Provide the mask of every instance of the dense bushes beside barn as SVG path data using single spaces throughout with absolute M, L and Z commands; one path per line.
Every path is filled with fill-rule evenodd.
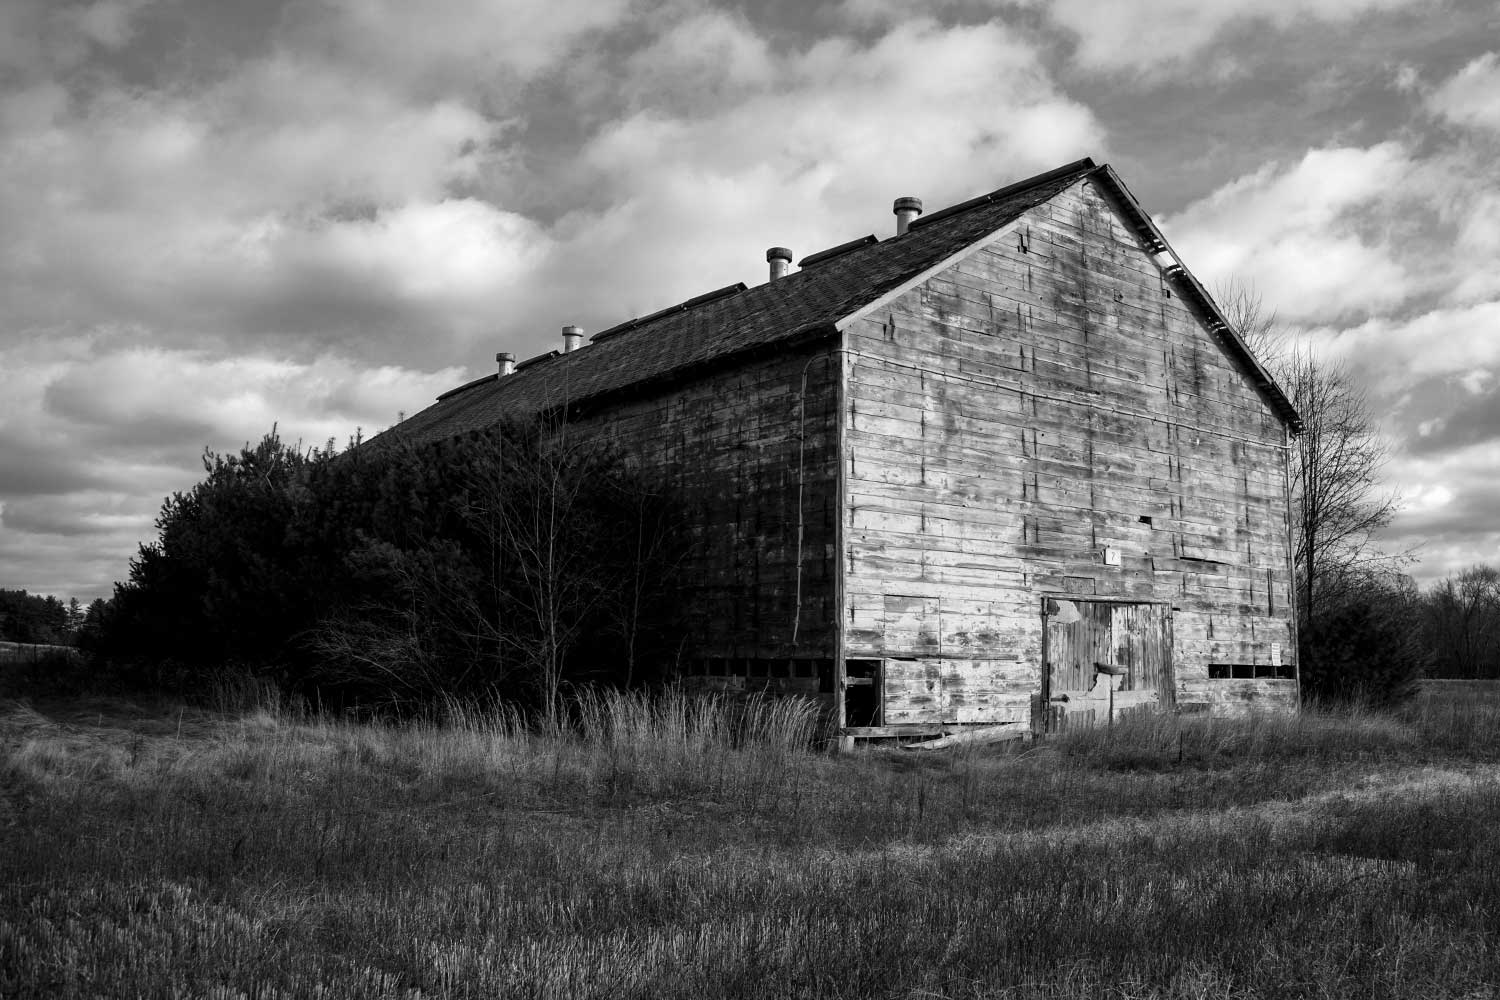
M 495 694 L 551 706 L 567 683 L 588 680 L 625 684 L 646 679 L 671 658 L 665 597 L 683 541 L 668 529 L 678 520 L 672 500 L 647 484 L 606 447 L 572 439 L 535 423 L 511 424 L 421 449 L 404 447 L 390 434 L 375 447 L 300 449 L 272 434 L 234 455 L 204 454 L 205 478 L 190 490 L 168 498 L 157 519 L 158 540 L 142 545 L 127 582 L 117 586 L 100 649 L 126 680 L 158 687 L 191 689 L 208 672 L 229 664 L 265 674 L 291 689 L 348 702 L 418 704 L 440 694 Z

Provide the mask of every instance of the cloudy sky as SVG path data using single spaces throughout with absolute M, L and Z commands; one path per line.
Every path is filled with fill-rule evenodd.
M 1254 288 L 1298 336 L 1354 368 L 1394 447 L 1387 475 L 1407 504 L 1385 543 L 1394 550 L 1422 545 L 1413 573 L 1425 582 L 1476 560 L 1500 561 L 1500 6 L 1492 0 L 932 0 L 918 5 L 889 0 L 425 0 L 0 0 L 0 586 L 90 600 L 123 578 L 165 495 L 200 479 L 202 449 L 232 450 L 278 424 L 283 437 L 312 444 L 382 429 L 457 383 L 490 370 L 497 349 L 525 356 L 551 347 L 566 322 L 595 330 L 737 280 L 764 280 L 764 247 L 779 243 L 804 254 L 869 232 L 890 233 L 892 198 L 915 193 L 933 209 L 1087 154 L 1114 164 L 1205 285 L 1236 279 Z

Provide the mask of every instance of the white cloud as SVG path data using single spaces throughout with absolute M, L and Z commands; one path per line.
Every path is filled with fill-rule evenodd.
M 1031 43 L 998 24 L 945 28 L 928 21 L 908 21 L 865 45 L 843 38 L 827 39 L 803 50 L 769 53 L 741 22 L 719 18 L 710 25 L 715 48 L 741 56 L 705 62 L 689 45 L 665 44 L 641 64 L 646 77 L 630 81 L 627 97 L 642 98 L 686 73 L 699 80 L 700 89 L 730 91 L 734 97 L 688 115 L 653 105 L 608 126 L 585 146 L 578 161 L 579 187 L 598 192 L 608 208 L 570 213 L 557 229 L 575 286 L 590 288 L 592 276 L 608 274 L 619 287 L 592 292 L 600 304 L 627 303 L 639 313 L 722 282 L 760 277 L 760 252 L 768 245 L 789 245 L 801 256 L 865 231 L 891 232 L 890 201 L 899 195 L 918 194 L 935 208 L 1099 149 L 1104 131 L 1089 110 L 1056 89 Z M 656 246 L 654 257 L 632 259 L 626 246 Z M 656 288 L 656 298 L 640 298 L 638 288 Z
M 761 88 L 775 82 L 776 63 L 766 39 L 752 30 L 743 20 L 721 11 L 702 9 L 672 24 L 651 44 L 632 54 L 627 61 L 626 80 L 636 102 L 648 100 L 655 105 L 703 106 L 707 102 L 723 100 L 726 95 L 749 88 Z
M 111 49 L 117 49 L 125 45 L 135 33 L 132 20 L 139 12 L 152 4 L 155 0 L 97 0 L 92 4 L 66 12 L 83 35 L 96 44 Z
M 405 0 L 322 0 L 294 10 L 292 27 L 301 44 L 319 49 L 329 59 L 398 79 L 427 92 L 449 90 L 470 93 L 529 79 L 567 57 L 574 48 L 590 36 L 617 23 L 630 9 L 629 0 L 431 0 L 416 4 Z
M 548 257 L 551 240 L 530 220 L 470 197 L 431 202 L 415 200 L 359 218 L 289 221 L 272 215 L 229 232 L 201 261 L 181 264 L 179 308 L 190 306 L 201 315 L 232 305 L 247 326 L 286 331 L 290 340 L 311 332 L 317 342 L 349 345 L 395 357 L 419 361 L 494 326 L 497 318 Z
M 678 159 L 722 174 L 749 174 L 768 165 L 794 178 L 815 163 L 846 184 L 869 186 L 885 193 L 896 183 L 972 187 L 974 177 L 995 170 L 999 179 L 1012 179 L 1018 169 L 1055 165 L 1081 149 L 1102 143 L 1102 129 L 1089 111 L 1057 90 L 1032 44 L 999 24 L 946 28 L 921 20 L 905 22 L 866 47 L 839 37 L 775 57 L 756 92 L 692 121 L 646 113 L 624 120 L 584 153 L 600 170 L 625 168 L 631 179 L 647 169 Z M 662 71 L 672 75 L 678 68 L 670 63 Z
M 1427 104 L 1430 109 L 1459 124 L 1500 131 L 1500 53 L 1488 52 L 1474 59 L 1453 76 L 1437 87 L 1427 98 Z
M 283 438 L 320 444 L 329 438 L 340 439 L 356 424 L 375 430 L 396 422 L 398 410 L 415 411 L 462 375 L 454 369 L 425 373 L 386 366 L 366 368 L 345 358 L 326 356 L 305 362 L 253 355 L 223 357 L 151 347 L 128 347 L 67 368 L 47 383 L 42 402 L 47 419 L 68 423 L 75 440 L 94 441 L 110 448 L 136 437 L 153 448 L 192 446 L 191 460 L 201 444 L 227 447 L 256 437 L 279 423 Z
M 1390 480 L 1403 490 L 1404 505 L 1389 527 L 1381 532 L 1381 545 L 1389 552 L 1418 550 L 1422 561 L 1413 568 L 1420 582 L 1429 583 L 1479 562 L 1500 563 L 1500 531 L 1493 519 L 1494 497 L 1500 494 L 1500 437 L 1476 445 L 1423 456 L 1397 455 L 1387 470 Z
M 71 5 L 49 0 L 6 0 L 0 7 L 0 71 L 0 77 L 31 82 L 77 67 L 97 48 L 116 49 L 126 44 L 136 32 L 133 21 L 139 12 L 150 6 L 153 0 L 101 0 L 91 5 Z
M 1043 5 L 1052 19 L 1078 37 L 1075 59 L 1086 68 L 1150 78 L 1168 74 L 1235 27 L 1261 23 L 1285 32 L 1304 19 L 1342 24 L 1372 13 L 1427 5 L 1428 0 L 1240 0 L 1234 3 L 1204 2 L 1200 0 L 1112 0 L 1106 4 L 1093 0 L 1051 0 Z
M 463 376 L 460 369 L 426 371 L 360 364 L 331 354 L 304 363 L 260 355 L 217 357 L 201 352 L 119 344 L 127 332 L 101 333 L 92 336 L 31 343 L 0 351 L 0 564 L 7 572 L 6 585 L 84 597 L 107 595 L 110 581 L 122 577 L 138 542 L 152 536 L 152 520 L 164 497 L 201 479 L 201 450 L 232 451 L 277 426 L 283 440 L 317 447 L 331 439 L 341 446 L 357 426 L 368 435 L 395 422 L 400 412 L 414 413 Z M 64 557 L 70 538 L 87 535 L 86 551 Z
M 0 250 L 0 317 L 24 327 L 125 321 L 148 325 L 179 341 L 314 332 L 322 320 L 338 331 L 332 310 L 286 307 L 291 302 L 370 300 L 356 315 L 370 344 L 396 336 L 414 309 L 448 296 L 436 323 L 475 303 L 476 269 L 494 265 L 492 280 L 513 276 L 511 263 L 536 247 L 532 226 L 517 216 L 455 192 L 471 185 L 490 162 L 501 125 L 450 99 L 417 102 L 281 53 L 255 62 L 196 94 L 103 89 L 87 102 L 70 102 L 55 84 L 27 88 L 0 103 L 0 118 L 18 126 L 0 138 L 0 214 L 7 219 L 7 238 Z
M 1460 215 L 1459 229 L 1454 240 L 1454 260 L 1468 265 L 1456 268 L 1458 279 L 1452 296 L 1459 301 L 1474 301 L 1500 296 L 1500 194 L 1492 190 L 1479 190 L 1464 207 Z
M 1344 329 L 1322 328 L 1311 333 L 1326 344 L 1331 355 L 1361 367 L 1368 377 L 1388 393 L 1419 378 L 1444 375 L 1478 377 L 1478 371 L 1500 367 L 1500 301 L 1488 301 L 1471 305 L 1433 309 L 1405 319 L 1378 316 Z
M 1395 306 L 1418 289 L 1420 280 L 1408 267 L 1389 238 L 1389 227 L 1378 224 L 1390 215 L 1418 166 L 1398 143 L 1386 142 L 1366 149 L 1344 148 L 1313 150 L 1289 167 L 1271 163 L 1226 185 L 1163 221 L 1163 227 L 1191 269 L 1211 285 L 1235 279 L 1258 291 L 1283 319 L 1315 321 L 1380 311 Z
M 479 111 L 487 103 L 466 90 L 428 90 L 404 69 L 374 78 L 353 63 L 381 53 L 408 69 L 430 65 L 445 73 L 472 60 L 516 61 L 514 72 L 532 73 L 620 13 L 608 4 L 572 18 L 570 3 L 549 4 L 539 21 L 519 28 L 495 6 L 451 0 L 447 14 L 338 4 L 297 8 L 296 33 L 197 89 L 125 89 L 106 84 L 82 101 L 54 84 L 35 84 L 5 98 L 0 113 L 19 126 L 0 138 L 0 212 L 7 220 L 7 239 L 0 249 L 0 297 L 11 303 L 8 320 L 25 328 L 123 322 L 151 327 L 170 344 L 278 338 L 348 346 L 353 339 L 415 362 L 413 326 L 424 327 L 423 351 L 460 348 L 508 314 L 522 332 L 558 325 L 559 298 L 583 286 L 577 306 L 612 320 L 627 303 L 641 308 L 745 275 L 765 244 L 793 241 L 804 253 L 845 235 L 852 219 L 884 231 L 891 197 L 916 191 L 936 205 L 1012 179 L 1098 149 L 1103 132 L 1090 112 L 1054 87 L 1032 44 L 1000 25 L 944 28 L 927 21 L 906 22 L 866 45 L 839 37 L 777 52 L 741 18 L 705 11 L 660 15 L 657 37 L 634 57 L 610 96 L 640 110 L 599 128 L 575 159 L 535 177 L 507 145 L 518 123 Z M 545 188 L 545 203 L 568 207 L 552 233 L 484 192 Z M 663 248 L 653 256 L 635 251 L 644 241 Z
M 1495 374 L 1489 369 L 1476 369 L 1459 374 L 1457 380 L 1470 395 L 1480 395 L 1488 392 L 1495 382 Z
M 411 202 L 367 221 L 337 222 L 311 233 L 304 246 L 288 250 L 286 266 L 294 269 L 305 264 L 352 272 L 357 280 L 389 289 L 402 298 L 440 310 L 484 300 L 497 286 L 508 287 L 526 277 L 526 258 L 535 254 L 544 239 L 531 221 L 474 199 L 453 199 L 435 203 Z

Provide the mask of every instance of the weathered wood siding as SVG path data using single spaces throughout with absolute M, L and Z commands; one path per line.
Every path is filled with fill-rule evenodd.
M 835 519 L 837 359 L 829 343 L 755 361 L 636 398 L 617 400 L 570 425 L 569 433 L 598 434 L 615 442 L 630 459 L 656 474 L 685 501 L 689 516 L 682 529 L 693 538 L 690 554 L 679 570 L 681 618 L 685 627 L 684 664 L 705 659 L 827 657 L 832 653 L 834 614 L 832 576 Z
M 1291 659 L 1282 425 L 1234 363 L 1177 296 L 1102 193 L 1086 180 L 1022 217 L 994 241 L 849 326 L 847 334 L 845 622 L 848 657 L 904 656 L 966 666 L 966 689 L 995 684 L 985 696 L 999 722 L 1017 713 L 1041 687 L 1043 594 L 1164 602 L 1172 608 L 1177 700 L 1211 702 L 1210 662 L 1269 663 L 1273 643 Z M 921 685 L 892 678 L 886 689 L 886 720 L 935 721 Z
M 1098 682 L 1096 664 L 1105 663 L 1125 671 L 1113 686 L 1116 691 L 1138 690 L 1160 692 L 1169 703 L 1174 692 L 1171 675 L 1171 612 L 1164 605 L 1079 601 L 1080 620 L 1065 624 L 1055 618 L 1049 620 L 1045 655 L 1050 665 L 1045 692 L 1054 697 L 1062 693 L 1088 691 Z
M 1258 678 L 1254 679 L 1219 679 L 1209 681 L 1202 690 L 1202 697 L 1209 713 L 1223 717 L 1239 717 L 1256 713 L 1282 712 L 1297 704 L 1296 681 L 1288 679 Z

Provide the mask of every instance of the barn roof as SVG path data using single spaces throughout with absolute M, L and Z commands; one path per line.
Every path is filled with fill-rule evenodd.
M 834 332 L 835 323 L 915 279 L 1091 173 L 1106 185 L 1151 251 L 1167 250 L 1165 241 L 1111 169 L 1085 158 L 916 220 L 905 234 L 880 241 L 868 236 L 803 259 L 800 270 L 752 288 L 735 284 L 599 332 L 586 348 L 567 353 L 554 351 L 523 361 L 509 376 L 488 375 L 443 394 L 436 403 L 398 425 L 400 439 L 418 442 L 436 440 L 491 426 L 503 419 L 686 377 L 701 369 L 749 352 Z M 1179 266 L 1173 280 L 1189 284 L 1187 300 L 1210 313 L 1205 319 L 1229 350 L 1244 361 L 1272 407 L 1297 430 L 1301 427 L 1295 412 L 1192 276 Z

